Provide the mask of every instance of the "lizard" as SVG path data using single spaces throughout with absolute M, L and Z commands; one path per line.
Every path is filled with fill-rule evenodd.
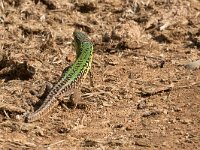
M 83 82 L 91 68 L 92 61 L 93 55 L 93 44 L 86 34 L 82 32 L 75 30 L 73 34 L 74 40 L 74 44 L 76 52 L 76 59 L 74 63 L 70 66 L 64 69 L 63 73 L 60 79 L 59 80 L 50 91 L 43 103 L 35 112 L 28 114 L 25 118 L 25 122 L 33 122 L 42 118 L 45 116 L 54 108 L 59 104 L 61 100 L 58 100 L 59 96 L 63 95 L 63 94 L 67 95 L 71 95 L 74 94 L 76 98 L 81 97 L 77 95 L 76 95 L 79 88 L 82 82 Z

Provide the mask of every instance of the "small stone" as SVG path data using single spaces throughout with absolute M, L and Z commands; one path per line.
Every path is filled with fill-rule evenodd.
M 163 112 L 164 114 L 168 114 L 168 110 L 164 109 Z
M 144 109 L 146 106 L 146 101 L 144 100 L 143 100 L 139 101 L 139 103 L 137 105 L 137 109 Z
M 135 145 L 143 147 L 150 147 L 150 143 L 146 141 L 142 140 L 139 140 L 135 142 Z
M 176 119 L 170 118 L 168 122 L 169 123 L 173 123 L 171 124 L 176 123 Z
M 36 131 L 35 131 L 37 135 L 41 136 L 45 136 L 44 135 L 43 129 L 38 126 L 37 125 Z
M 154 116 L 160 113 L 157 111 L 147 111 L 143 113 L 142 117 L 145 117 Z
M 16 120 L 22 120 L 23 117 L 19 115 L 16 115 Z
M 126 130 L 126 131 L 130 131 L 134 129 L 136 127 L 131 124 L 129 125 L 127 125 Z
M 103 106 L 107 107 L 111 107 L 113 105 L 105 101 L 103 102 Z
M 37 145 L 33 143 L 27 142 L 23 144 L 30 147 L 37 147 Z
M 174 110 L 175 112 L 179 112 L 183 110 L 182 109 L 178 107 L 175 107 Z
M 164 143 L 161 145 L 166 146 L 169 144 L 167 142 L 162 142 Z
M 186 68 L 191 70 L 198 69 L 200 68 L 200 60 L 195 61 L 191 62 L 190 62 L 185 65 Z
M 192 121 L 189 119 L 184 119 L 179 121 L 183 124 L 190 124 Z

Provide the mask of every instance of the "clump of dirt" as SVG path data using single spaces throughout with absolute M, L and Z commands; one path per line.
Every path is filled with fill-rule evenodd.
M 57 0 L 53 1 L 41 0 L 5 0 L 0 2 L 0 134 L 0 149 L 7 149 L 35 148 L 70 149 L 150 149 L 198 149 L 200 145 L 199 139 L 200 135 L 200 127 L 199 107 L 200 95 L 199 66 L 190 66 L 195 62 L 199 62 L 200 52 L 200 4 L 199 0 L 176 0 L 172 1 L 160 0 L 145 1 L 103 0 L 99 1 L 91 0 L 76 1 L 72 0 Z M 64 68 L 72 64 L 75 59 L 72 35 L 75 29 L 81 30 L 89 35 L 94 44 L 94 58 L 92 66 L 93 80 L 95 85 L 91 86 L 89 76 L 81 87 L 83 101 L 78 103 L 78 107 L 74 109 L 60 105 L 54 109 L 51 113 L 40 120 L 32 123 L 25 123 L 22 118 L 27 113 L 35 111 L 44 100 L 37 96 L 44 88 L 47 82 L 56 83 L 60 77 Z M 68 101 L 69 97 L 62 97 L 63 101 Z

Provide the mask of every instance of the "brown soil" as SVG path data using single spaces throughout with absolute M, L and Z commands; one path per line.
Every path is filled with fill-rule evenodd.
M 57 0 L 53 1 L 41 0 L 2 0 L 0 4 L 0 130 L 0 149 L 119 149 L 198 149 L 200 145 L 200 69 L 189 69 L 184 65 L 189 62 L 197 60 L 200 56 L 200 0 L 146 0 L 140 1 L 126 0 L 78 0 Z M 56 83 L 65 67 L 73 63 L 75 56 L 72 40 L 72 33 L 76 28 L 87 33 L 94 43 L 94 58 L 92 67 L 94 87 L 90 86 L 89 76 L 81 87 L 83 102 L 87 107 L 73 109 L 65 108 L 60 105 L 54 109 L 51 113 L 40 120 L 32 123 L 25 123 L 21 117 L 41 106 L 42 100 L 35 95 L 42 90 L 46 82 Z M 68 96 L 62 98 L 67 100 Z

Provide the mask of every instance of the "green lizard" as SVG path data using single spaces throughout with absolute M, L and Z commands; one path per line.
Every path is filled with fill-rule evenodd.
M 76 94 L 78 88 L 85 78 L 91 67 L 92 60 L 93 54 L 93 45 L 91 41 L 89 40 L 88 36 L 83 33 L 79 31 L 75 31 L 73 34 L 74 38 L 74 41 L 76 52 L 77 57 L 75 62 L 74 63 L 74 64 L 69 67 L 68 67 L 66 71 L 64 70 L 63 74 L 61 78 L 57 83 L 50 91 L 40 108 L 34 112 L 28 115 L 25 119 L 26 122 L 32 122 L 38 120 L 46 115 L 55 107 L 59 104 L 59 102 L 58 97 L 63 94 L 66 95 Z

